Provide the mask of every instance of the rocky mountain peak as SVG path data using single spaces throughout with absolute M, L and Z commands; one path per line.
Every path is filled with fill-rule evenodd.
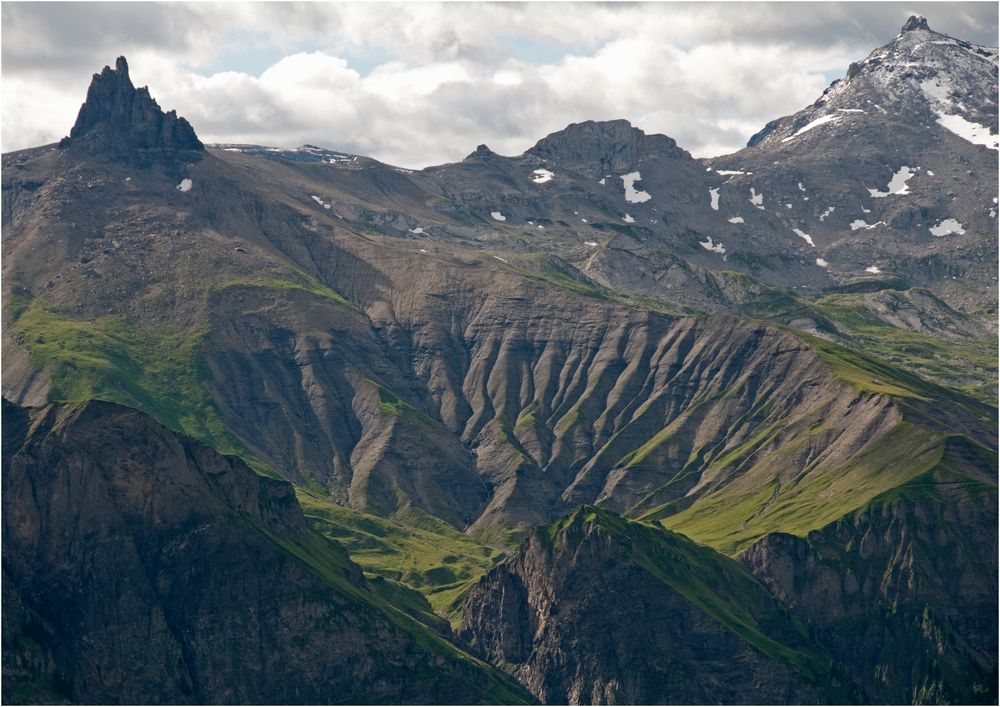
M 477 146 L 476 150 L 468 155 L 465 159 L 468 160 L 476 158 L 487 158 L 496 155 L 486 144 L 481 144 Z
M 640 129 L 636 128 L 627 120 L 620 119 L 608 121 L 589 121 L 571 124 L 562 130 L 553 133 L 538 141 L 527 153 L 546 159 L 575 163 L 595 171 L 623 171 L 635 167 L 641 158 L 647 155 L 658 154 L 678 158 L 690 158 L 687 152 L 677 146 L 675 140 L 663 135 L 647 135 Z
M 87 96 L 69 136 L 61 141 L 60 147 L 78 149 L 94 154 L 101 154 L 118 160 L 147 161 L 155 155 L 163 156 L 185 150 L 204 151 L 203 146 L 189 123 L 174 111 L 164 112 L 150 95 L 147 87 L 135 88 L 129 76 L 128 64 L 124 56 L 119 56 L 113 69 L 106 65 L 100 74 L 94 74 Z
M 911 15 L 907 21 L 903 26 L 901 30 L 901 33 L 916 31 L 921 30 L 930 31 L 927 20 L 923 16 Z

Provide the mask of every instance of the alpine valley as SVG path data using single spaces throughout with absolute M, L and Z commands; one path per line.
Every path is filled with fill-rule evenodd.
M 75 126 L 60 143 L 2 155 L 3 423 L 3 702 L 8 703 L 659 703 L 998 703 L 997 293 L 998 51 L 937 33 L 913 16 L 896 38 L 848 68 L 811 106 L 765 125 L 737 154 L 697 160 L 667 136 L 645 134 L 624 121 L 573 123 L 512 158 L 479 146 L 461 162 L 412 171 L 314 146 L 202 145 L 193 126 L 133 85 L 124 57 L 94 76 Z

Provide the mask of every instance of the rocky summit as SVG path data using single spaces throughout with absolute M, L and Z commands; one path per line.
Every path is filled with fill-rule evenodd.
M 412 171 L 322 146 L 202 145 L 190 124 L 133 86 L 124 57 L 94 76 L 75 126 L 62 142 L 3 155 L 3 701 L 9 703 L 929 704 L 997 702 L 997 51 L 938 33 L 914 16 L 897 37 L 852 65 L 810 107 L 768 123 L 736 154 L 697 160 L 668 136 L 647 134 L 623 120 L 571 124 L 512 157 L 481 145 L 459 162 Z

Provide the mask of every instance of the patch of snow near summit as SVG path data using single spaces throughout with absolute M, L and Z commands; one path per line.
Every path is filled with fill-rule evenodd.
M 597 247 L 599 243 L 592 241 L 585 241 L 585 245 L 589 246 L 590 247 Z
M 640 172 L 637 171 L 621 176 L 625 191 L 625 198 L 628 203 L 642 203 L 651 199 L 651 195 L 647 192 L 640 190 L 636 190 L 634 187 L 635 182 L 641 181 L 641 176 Z
M 415 227 L 417 228 L 409 229 L 409 232 L 415 234 L 419 235 L 424 233 L 424 228 L 422 227 Z
M 879 225 L 885 225 L 882 221 L 877 222 L 874 224 L 868 224 L 865 220 L 861 219 L 856 219 L 850 223 L 850 227 L 851 231 L 855 231 L 861 229 L 870 230 L 875 228 Z
M 635 219 L 630 214 L 626 213 L 623 218 L 623 220 L 627 223 L 634 223 Z
M 831 122 L 835 122 L 839 120 L 840 116 L 831 114 L 822 116 L 808 123 L 799 129 L 797 132 L 790 136 L 782 139 L 782 142 L 787 142 L 818 126 Z
M 509 264 L 509 261 L 499 256 L 495 255 L 493 255 L 494 258 L 502 262 Z
M 797 228 L 794 228 L 793 230 L 795 234 L 807 242 L 811 247 L 815 247 L 813 240 L 810 235 L 804 232 Z
M 749 201 L 759 209 L 764 209 L 763 202 L 763 194 L 758 194 L 752 186 L 750 190 L 751 196 Z
M 506 217 L 502 215 L 501 211 L 491 211 L 491 216 L 494 220 L 504 222 L 502 221 L 506 221 Z
M 722 242 L 714 243 L 710 235 L 705 242 L 698 242 L 702 247 L 709 251 L 710 251 L 725 255 L 726 250 Z
M 192 188 L 193 184 L 192 180 L 188 178 L 184 178 L 176 188 L 181 192 L 189 192 Z
M 966 110 L 964 106 L 959 102 L 952 100 L 951 96 L 954 91 L 952 78 L 947 76 L 921 81 L 920 87 L 931 106 L 932 110 L 937 117 L 936 122 L 946 129 L 972 144 L 981 145 L 994 150 L 1000 149 L 1000 136 L 991 133 L 988 127 L 968 120 L 960 115 L 950 112 L 952 109 Z
M 836 207 L 832 206 L 826 208 L 826 210 L 818 217 L 821 222 L 825 220 L 825 218 L 832 214 Z
M 936 225 L 929 228 L 930 233 L 937 237 L 945 236 L 950 234 L 963 235 L 965 230 L 962 224 L 956 220 L 949 218 L 941 221 Z
M 816 265 L 820 267 L 825 268 L 829 266 L 829 263 L 822 258 L 817 258 L 815 261 Z
M 867 268 L 864 271 L 873 274 L 880 274 L 881 270 L 876 266 L 871 266 Z
M 910 193 L 907 182 L 914 174 L 909 167 L 904 165 L 896 172 L 890 181 L 887 186 L 887 191 L 883 192 L 876 189 L 868 188 L 870 196 L 874 198 L 883 198 L 892 195 L 905 195 Z
M 534 183 L 539 184 L 545 183 L 553 179 L 555 175 L 551 171 L 544 169 L 534 169 L 531 178 Z
M 744 223 L 744 221 L 743 217 L 735 216 L 737 217 L 732 217 L 728 219 L 728 222 L 734 224 L 739 224 Z
M 606 178 L 602 177 L 598 182 L 598 184 L 603 186 L 606 185 Z
M 710 205 L 712 210 L 719 211 L 719 188 L 709 188 L 710 196 Z
M 937 117 L 936 122 L 949 131 L 973 144 L 981 145 L 994 150 L 1000 149 L 1000 135 L 991 133 L 988 127 L 967 120 L 957 114 L 948 114 L 935 110 Z

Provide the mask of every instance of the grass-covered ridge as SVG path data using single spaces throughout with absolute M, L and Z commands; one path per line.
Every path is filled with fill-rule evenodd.
M 491 700 L 498 704 L 526 704 L 531 702 L 530 696 L 511 679 L 489 664 L 467 653 L 418 620 L 409 612 L 386 599 L 386 593 L 356 585 L 349 580 L 349 558 L 342 548 L 313 530 L 300 542 L 277 536 L 260 526 L 255 527 L 260 533 L 305 564 L 331 587 L 361 610 L 379 611 L 394 624 L 412 637 L 421 648 L 438 656 L 438 661 L 447 661 L 462 669 L 462 679 L 479 683 Z
M 841 465 L 821 470 L 808 465 L 790 478 L 782 476 L 781 456 L 773 460 L 774 469 L 748 467 L 740 478 L 686 505 L 674 501 L 644 512 L 639 518 L 649 521 L 658 521 L 666 527 L 728 554 L 736 554 L 769 532 L 782 532 L 803 536 L 866 506 L 876 498 L 883 497 L 914 482 L 945 467 L 961 474 L 963 463 L 950 452 L 957 445 L 968 445 L 968 440 L 902 420 L 876 444 L 869 445 Z M 990 455 L 989 450 L 974 445 L 978 454 Z M 797 444 L 808 444 L 808 434 Z

